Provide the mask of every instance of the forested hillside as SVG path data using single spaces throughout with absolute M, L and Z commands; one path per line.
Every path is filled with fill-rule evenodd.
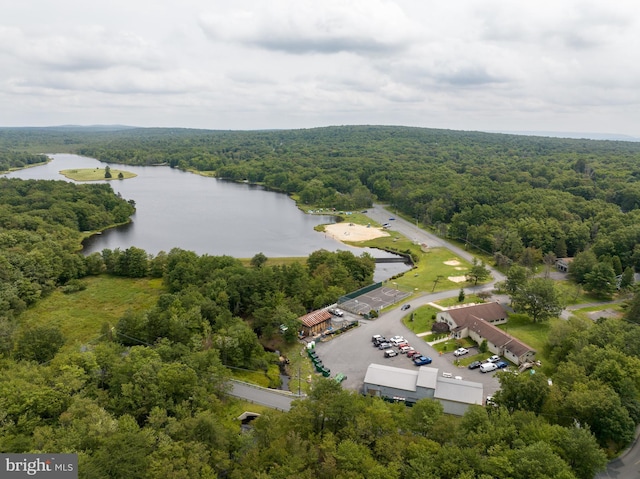
M 85 232 L 96 231 L 128 221 L 135 210 L 134 203 L 117 197 L 108 185 L 78 185 L 62 181 L 28 181 L 0 178 L 0 268 L 2 272 L 0 279 L 0 319 L 12 320 L 27 307 L 59 286 L 86 275 L 90 269 L 85 260 L 78 252 Z

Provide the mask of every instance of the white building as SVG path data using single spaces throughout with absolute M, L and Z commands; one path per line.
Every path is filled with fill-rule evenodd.
M 463 415 L 471 404 L 483 405 L 483 384 L 459 379 L 441 377 L 437 368 L 422 366 L 415 370 L 411 370 L 378 364 L 370 364 L 367 370 L 364 381 L 364 393 L 368 395 L 412 403 L 424 398 L 429 398 L 437 400 L 442 404 L 445 413 L 457 415 Z

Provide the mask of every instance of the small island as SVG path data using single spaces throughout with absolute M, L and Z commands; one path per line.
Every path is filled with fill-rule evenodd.
M 61 170 L 60 173 L 67 178 L 76 181 L 88 181 L 111 180 L 120 179 L 118 180 L 132 178 L 138 175 L 124 170 L 111 169 L 108 165 L 104 169 L 98 168 L 71 169 L 65 170 Z

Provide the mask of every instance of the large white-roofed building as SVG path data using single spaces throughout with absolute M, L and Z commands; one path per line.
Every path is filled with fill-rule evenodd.
M 370 364 L 367 370 L 364 381 L 364 394 L 392 400 L 414 403 L 421 399 L 427 398 L 436 399 L 442 404 L 445 413 L 457 415 L 463 415 L 471 404 L 483 405 L 483 384 L 457 379 L 440 377 L 437 368 L 422 366 L 416 370 L 412 370 L 377 364 Z

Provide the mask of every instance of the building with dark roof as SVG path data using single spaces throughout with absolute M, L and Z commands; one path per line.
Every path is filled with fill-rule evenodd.
M 450 309 L 437 313 L 436 321 L 446 323 L 449 327 L 453 337 L 459 339 L 468 337 L 479 344 L 486 340 L 488 349 L 492 352 L 507 359 L 517 365 L 534 360 L 536 351 L 526 344 L 500 329 L 495 325 L 506 323 L 508 319 L 508 315 L 505 309 L 498 303 L 483 303 L 483 304 L 464 306 Z

